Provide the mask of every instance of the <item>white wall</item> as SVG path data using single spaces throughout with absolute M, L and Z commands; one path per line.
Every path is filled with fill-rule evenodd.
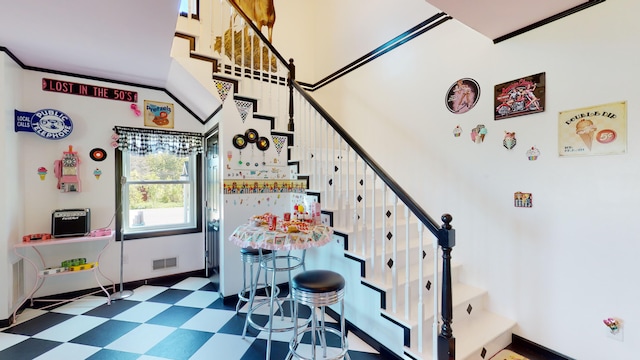
M 24 190 L 19 174 L 21 155 L 17 150 L 18 146 L 17 139 L 13 132 L 13 107 L 20 105 L 21 101 L 19 94 L 21 90 L 21 72 L 18 66 L 7 56 L 3 54 L 0 57 L 0 110 L 0 121 L 5 125 L 0 128 L 0 157 L 3 161 L 3 168 L 6 174 L 0 181 L 0 187 L 3 201 L 0 206 L 0 218 L 2 222 L 0 228 L 0 259 L 7 259 L 0 262 L 0 288 L 7 289 L 2 293 L 6 296 L 0 296 L 0 319 L 7 319 L 13 311 L 12 299 L 18 295 L 19 291 L 14 288 L 14 276 L 13 267 L 19 259 L 14 254 L 12 248 L 13 240 L 21 234 L 24 222 L 22 216 L 24 206 L 19 196 Z
M 634 286 L 633 275 L 638 272 L 636 240 L 640 227 L 633 219 L 640 194 L 635 188 L 640 176 L 636 163 L 640 155 L 635 147 L 640 131 L 634 120 L 639 104 L 635 101 L 639 45 L 634 36 L 640 29 L 634 17 L 640 10 L 640 2 L 628 1 L 608 1 L 497 45 L 454 19 L 312 94 L 322 105 L 435 219 L 445 212 L 452 213 L 458 240 L 452 257 L 464 264 L 462 280 L 489 290 L 489 308 L 518 321 L 517 334 L 569 356 L 581 359 L 634 358 L 640 351 L 637 300 L 640 291 Z M 390 38 L 383 29 L 389 24 L 396 35 L 439 11 L 421 0 L 404 0 L 370 7 L 367 2 L 316 1 L 315 32 L 312 25 L 297 30 L 297 38 L 307 38 L 300 31 L 311 27 L 313 55 L 301 48 L 290 48 L 284 56 L 295 58 L 299 70 L 308 64 L 316 65 L 316 78 L 297 78 L 311 84 Z M 628 101 L 628 152 L 623 155 L 558 158 L 558 112 L 624 100 Z M 494 122 L 492 97 L 494 85 L 541 72 L 547 72 L 546 110 L 541 113 Z M 463 76 L 478 80 L 482 93 L 476 108 L 464 114 L 454 115 L 445 108 L 445 94 L 450 85 Z M 602 320 L 611 316 L 624 320 L 624 342 L 610 339 Z M 514 208 L 513 192 L 533 192 L 534 208 Z M 470 142 L 469 131 L 478 124 L 484 124 L 489 132 L 483 145 Z M 515 131 L 519 144 L 510 152 L 502 146 L 504 131 Z M 525 153 L 533 145 L 543 153 L 538 161 L 528 162 Z M 463 136 L 455 139 L 451 132 L 457 124 L 463 128 Z M 360 6 L 367 7 L 366 16 L 354 11 Z
M 91 209 L 91 224 L 93 229 L 108 226 L 115 227 L 115 222 L 110 223 L 115 211 L 115 192 L 120 190 L 115 180 L 115 151 L 110 145 L 113 126 L 143 127 L 143 117 L 136 117 L 130 107 L 130 103 L 126 102 L 42 91 L 41 82 L 43 77 L 134 91 L 138 91 L 138 106 L 142 109 L 145 99 L 173 103 L 175 112 L 175 130 L 203 132 L 204 126 L 165 93 L 160 91 L 25 70 L 15 70 L 19 75 L 20 82 L 12 79 L 2 86 L 10 88 L 16 84 L 14 101 L 3 103 L 4 132 L 8 141 L 2 145 L 11 148 L 11 153 L 3 157 L 3 167 L 13 175 L 5 177 L 8 201 L 3 204 L 17 208 L 7 220 L 6 248 L 11 249 L 13 244 L 21 241 L 21 236 L 30 233 L 50 233 L 51 213 L 54 209 L 86 207 Z M 124 245 L 125 253 L 124 282 L 204 269 L 204 233 L 184 235 L 127 241 Z M 67 114 L 73 122 L 74 127 L 71 135 L 61 140 L 46 140 L 33 133 L 13 133 L 13 109 L 34 112 L 40 109 L 51 108 L 59 110 Z M 82 193 L 61 193 L 56 187 L 56 179 L 53 173 L 53 164 L 70 145 L 79 153 Z M 68 276 L 50 277 L 36 295 L 41 296 L 96 287 L 95 280 L 90 272 Z M 95 258 L 94 254 L 102 244 L 80 244 L 71 246 L 48 247 L 43 253 L 47 259 L 47 266 L 52 266 L 66 259 L 80 257 Z M 100 261 L 101 270 L 115 282 L 119 283 L 120 242 L 113 242 Z M 152 260 L 177 256 L 178 267 L 152 271 Z M 107 158 L 101 162 L 90 160 L 89 151 L 97 146 L 107 151 Z M 25 281 L 26 292 L 31 288 L 36 276 L 31 267 L 25 263 L 26 276 Z M 37 175 L 36 169 L 42 165 L 50 171 L 43 182 Z M 10 266 L 11 258 L 3 255 L 2 268 Z M 95 168 L 103 170 L 99 181 L 92 175 Z

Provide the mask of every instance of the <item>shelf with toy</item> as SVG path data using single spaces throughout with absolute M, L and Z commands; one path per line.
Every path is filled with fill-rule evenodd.
M 17 311 L 29 300 L 32 307 L 35 301 L 51 302 L 54 303 L 41 308 L 44 309 L 63 303 L 74 301 L 89 295 L 100 293 L 106 294 L 106 300 L 107 304 L 111 304 L 111 297 L 109 292 L 102 283 L 99 276 L 111 283 L 110 288 L 113 293 L 115 290 L 115 282 L 103 274 L 99 266 L 101 257 L 114 238 L 115 231 L 108 229 L 100 229 L 91 233 L 92 236 L 57 238 L 44 238 L 30 241 L 31 237 L 24 237 L 25 241 L 17 243 L 13 246 L 15 254 L 33 266 L 36 275 L 34 284 L 31 290 L 14 310 L 13 317 L 15 322 Z M 39 299 L 34 297 L 37 291 L 41 288 L 48 277 L 81 273 L 92 272 L 99 287 L 98 290 L 70 299 Z M 104 242 L 104 246 L 95 254 L 95 261 L 86 263 L 86 258 L 68 260 L 52 267 L 47 267 L 45 259 L 40 249 L 44 247 L 57 246 L 72 246 L 74 244 L 90 242 L 100 242 Z

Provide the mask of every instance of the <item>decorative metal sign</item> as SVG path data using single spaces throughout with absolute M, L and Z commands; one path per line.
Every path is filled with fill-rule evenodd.
M 93 97 L 98 98 L 131 102 L 138 102 L 138 94 L 134 91 L 111 88 L 93 85 L 65 81 L 43 78 L 42 81 L 42 90 L 46 91 Z
M 541 112 L 545 110 L 545 93 L 546 89 L 545 72 L 532 75 L 500 84 L 495 85 L 494 94 L 494 120 L 500 120 L 512 117 Z
M 480 88 L 478 83 L 474 79 L 468 78 L 463 78 L 451 85 L 446 94 L 445 103 L 449 111 L 456 114 L 462 114 L 472 109 L 478 101 L 480 94 Z
M 73 124 L 69 116 L 59 110 L 51 109 L 41 109 L 34 113 L 26 112 L 15 110 L 15 132 L 23 131 L 26 132 L 34 132 L 38 135 L 46 139 L 55 140 L 63 139 L 70 135 L 73 129 Z

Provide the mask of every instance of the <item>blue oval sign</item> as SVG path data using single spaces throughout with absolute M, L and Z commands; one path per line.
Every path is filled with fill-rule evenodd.
M 59 110 L 51 109 L 41 109 L 34 113 L 31 118 L 31 127 L 33 132 L 46 139 L 56 140 L 65 138 L 70 135 L 73 129 L 73 124 L 69 116 Z

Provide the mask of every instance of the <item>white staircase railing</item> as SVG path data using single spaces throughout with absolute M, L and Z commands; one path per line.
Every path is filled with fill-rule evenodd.
M 241 95 L 259 99 L 259 112 L 275 117 L 275 132 L 293 131 L 293 144 L 287 144 L 293 158 L 299 162 L 300 174 L 308 175 L 311 188 L 322 193 L 323 210 L 334 211 L 334 226 L 349 234 L 348 251 L 366 260 L 366 279 L 386 294 L 386 314 L 398 319 L 410 329 L 412 342 L 417 343 L 418 352 L 431 352 L 436 359 L 439 321 L 438 290 L 440 272 L 438 265 L 441 254 L 438 244 L 446 231 L 427 215 L 327 113 L 295 80 L 295 70 L 292 59 L 288 62 L 276 51 L 256 26 L 248 21 L 239 9 L 225 1 L 213 1 L 211 15 L 213 22 L 211 37 L 211 47 L 218 62 L 218 75 L 239 78 Z M 432 303 L 432 308 L 426 309 L 427 303 Z M 433 265 L 433 271 L 429 271 L 429 265 Z M 295 128 L 290 122 L 295 119 Z M 429 244 L 433 245 L 428 255 Z M 434 339 L 425 343 L 423 339 Z

